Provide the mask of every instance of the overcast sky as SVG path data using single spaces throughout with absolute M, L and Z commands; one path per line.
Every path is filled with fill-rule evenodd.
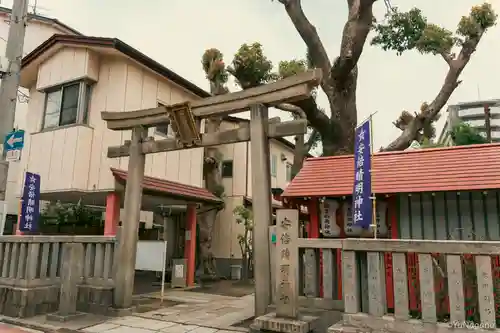
M 139 1 L 121 0 L 38 0 L 39 11 L 46 15 L 55 17 L 85 34 L 94 36 L 117 37 L 207 90 L 208 87 L 199 61 L 204 50 L 211 47 L 219 48 L 225 55 L 227 64 L 242 43 L 261 42 L 268 57 L 277 65 L 280 60 L 304 57 L 305 47 L 279 1 L 265 0 L 146 0 Z M 411 52 L 400 57 L 367 45 L 361 58 L 358 88 L 358 118 L 360 122 L 371 113 L 379 111 L 374 120 L 375 147 L 379 147 L 388 143 L 399 134 L 392 124 L 402 110 L 417 110 L 422 102 L 433 99 L 442 83 L 448 66 L 440 58 Z M 474 57 L 462 75 L 463 83 L 453 94 L 450 103 L 484 99 L 500 98 L 500 45 L 499 41 L 500 27 L 496 25 L 483 39 Z M 319 32 L 331 59 L 338 54 L 342 29 L 347 15 L 346 0 L 302 0 L 304 10 Z M 482 0 L 419 0 L 418 4 L 430 21 L 454 30 L 461 16 L 467 14 L 473 5 L 480 4 Z M 392 0 L 394 5 L 406 10 L 417 2 L 413 0 Z M 382 0 L 376 2 L 376 17 L 382 20 L 385 9 Z M 497 11 L 500 12 L 500 0 L 490 0 Z M 232 82 L 230 89 L 237 89 Z M 2 4 L 9 4 L 4 0 Z

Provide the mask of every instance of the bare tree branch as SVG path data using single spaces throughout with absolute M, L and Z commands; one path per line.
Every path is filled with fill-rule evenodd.
M 310 151 L 315 142 L 319 139 L 319 132 L 315 129 L 313 127 L 313 130 L 309 137 L 307 141 L 304 145 L 305 153 L 306 154 Z
M 296 116 L 296 117 L 303 118 L 304 118 L 305 120 L 306 116 L 303 110 L 300 108 L 294 105 L 286 103 L 283 103 L 276 106 L 274 107 L 282 111 L 289 112 Z
M 440 54 L 441 56 L 446 62 L 450 67 L 452 63 L 456 55 L 454 54 L 450 54 L 442 52 Z
M 329 126 L 330 120 L 328 116 L 319 109 L 315 99 L 312 97 L 291 103 L 296 107 L 300 108 L 304 113 L 311 127 L 315 128 L 317 130 L 321 133 L 323 133 L 329 130 Z
M 290 112 L 296 117 L 302 119 L 307 119 L 307 117 L 304 111 L 300 108 L 294 105 L 284 103 L 274 107 L 283 111 Z M 319 138 L 319 133 L 314 127 L 313 130 L 309 137 L 307 141 L 303 143 L 303 148 L 304 152 L 303 155 L 306 155 L 310 150 L 314 144 Z M 297 135 L 295 138 L 296 143 L 299 140 Z M 320 110 L 317 111 L 320 112 Z
M 451 59 L 449 63 L 449 69 L 442 86 L 433 101 L 423 109 L 414 118 L 404 129 L 400 136 L 385 148 L 384 151 L 393 151 L 406 149 L 410 145 L 412 141 L 417 139 L 418 135 L 427 122 L 431 122 L 435 120 L 441 110 L 446 104 L 454 91 L 461 83 L 459 77 L 465 67 L 469 62 L 472 55 L 475 51 L 479 42 L 484 34 L 485 30 L 481 30 L 477 35 L 467 39 L 464 43 L 459 54 L 455 59 Z
M 327 93 L 332 90 L 330 80 L 330 76 L 326 74 L 331 72 L 331 63 L 325 48 L 320 38 L 314 25 L 307 18 L 301 6 L 301 0 L 279 0 L 279 2 L 283 4 L 289 16 L 297 31 L 307 46 L 310 56 L 315 67 L 322 69 L 323 73 L 324 73 L 321 84 L 322 89 Z
M 377 0 L 347 0 L 349 10 L 348 19 L 344 26 L 342 37 L 340 56 L 335 61 L 331 71 L 332 78 L 335 80 L 336 84 L 342 86 L 344 81 L 357 64 L 361 55 L 368 35 L 371 29 L 373 21 L 373 13 L 372 9 L 373 3 Z

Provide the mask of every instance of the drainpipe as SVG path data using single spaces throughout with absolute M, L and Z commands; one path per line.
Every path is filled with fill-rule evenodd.
M 249 169 L 249 141 L 247 141 L 246 144 L 246 158 L 245 173 L 246 171 L 245 178 L 245 192 L 244 197 L 248 197 L 248 182 L 249 177 L 248 173 Z

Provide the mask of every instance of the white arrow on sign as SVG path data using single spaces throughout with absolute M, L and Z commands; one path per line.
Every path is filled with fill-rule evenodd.
M 19 143 L 23 141 L 23 138 L 16 138 L 15 135 L 11 135 L 11 137 L 7 140 L 7 144 L 11 146 L 14 146 L 15 143 Z

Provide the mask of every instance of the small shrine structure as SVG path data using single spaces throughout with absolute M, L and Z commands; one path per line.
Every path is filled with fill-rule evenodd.
M 376 195 L 378 238 L 432 240 L 500 241 L 500 144 L 483 144 L 456 147 L 421 149 L 408 151 L 375 153 L 373 157 L 373 191 Z M 354 159 L 352 155 L 345 156 L 308 158 L 300 172 L 279 196 L 286 207 L 307 206 L 310 214 L 307 229 L 309 238 L 344 238 L 367 237 L 361 230 L 353 225 L 351 211 L 354 176 Z M 342 260 L 339 248 L 334 259 L 336 284 L 333 288 L 333 299 L 342 299 Z M 386 258 L 387 307 L 394 308 L 392 258 L 389 253 Z M 409 285 L 418 285 L 418 267 L 417 256 L 408 255 L 408 275 Z M 331 290 L 322 285 L 322 280 L 331 279 L 324 271 L 333 272 L 322 264 L 322 250 L 320 250 L 320 279 L 319 296 L 332 297 Z M 419 310 L 418 291 L 409 289 L 410 309 Z M 500 260 L 497 256 L 493 261 L 493 266 L 500 267 Z M 497 275 L 500 269 L 494 269 Z

